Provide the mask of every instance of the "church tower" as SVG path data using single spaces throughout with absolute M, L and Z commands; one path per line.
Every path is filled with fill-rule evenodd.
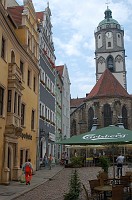
M 98 80 L 105 70 L 107 67 L 126 90 L 127 90 L 126 75 L 125 58 L 124 39 L 124 31 L 121 26 L 116 20 L 112 18 L 112 12 L 108 7 L 104 13 L 105 15 L 105 19 L 100 22 L 95 33 L 95 49 L 96 69 L 96 81 L 98 81 Z

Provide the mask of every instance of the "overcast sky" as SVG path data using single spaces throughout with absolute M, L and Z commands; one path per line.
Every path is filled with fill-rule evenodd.
M 107 6 L 106 4 L 107 0 L 69 0 L 49 0 L 49 6 L 51 10 L 52 15 L 51 20 L 53 26 L 52 30 L 53 34 L 53 38 L 55 49 L 56 61 L 56 65 L 67 64 L 71 85 L 71 98 L 81 97 L 85 97 L 86 93 L 89 93 L 95 84 L 96 83 L 95 68 L 96 70 L 94 56 L 95 58 L 95 44 L 94 33 L 100 21 L 104 19 L 104 12 Z M 127 82 L 127 89 L 129 94 L 132 94 L 132 31 L 132 0 L 109 0 L 109 7 L 112 11 L 113 18 L 117 20 L 123 27 L 125 32 L 125 48 L 127 57 L 126 58 Z M 32 0 L 36 11 L 43 11 L 47 6 L 47 0 Z M 23 0 L 16 0 L 20 5 L 23 4 Z

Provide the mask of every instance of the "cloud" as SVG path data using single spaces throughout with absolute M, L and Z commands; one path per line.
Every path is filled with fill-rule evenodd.
M 81 95 L 84 91 L 84 96 L 95 83 L 95 73 L 96 67 L 94 58 L 95 46 L 95 42 L 94 33 L 100 21 L 104 20 L 104 12 L 106 9 L 106 0 L 101 0 L 100 2 L 97 0 L 72 0 L 68 0 L 64 1 L 60 0 L 49 0 L 49 4 L 52 14 L 51 18 L 51 22 L 53 25 L 53 30 L 52 28 L 54 45 L 55 47 L 56 63 L 62 64 L 66 63 L 69 72 L 71 84 L 71 92 L 73 96 Z M 125 33 L 124 37 L 125 41 L 125 45 L 128 57 L 126 61 L 128 71 L 132 65 L 131 57 L 132 35 L 131 37 L 132 29 L 132 0 L 111 0 L 109 7 L 112 11 L 113 18 L 117 20 L 124 28 Z M 47 6 L 47 2 L 39 0 L 32 0 L 35 8 L 38 12 L 44 10 Z M 19 2 L 23 3 L 23 0 L 19 0 Z

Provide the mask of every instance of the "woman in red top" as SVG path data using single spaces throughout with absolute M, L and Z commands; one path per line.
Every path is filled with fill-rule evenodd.
M 31 159 L 28 159 L 28 162 L 27 162 L 23 165 L 22 170 L 24 171 L 25 175 L 26 185 L 28 185 L 29 184 L 30 186 L 30 182 L 32 178 L 33 169 L 31 161 Z

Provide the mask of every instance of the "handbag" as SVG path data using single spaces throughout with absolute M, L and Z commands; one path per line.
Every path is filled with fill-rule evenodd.
M 25 183 L 26 182 L 25 178 L 25 174 L 23 172 L 20 178 L 20 183 Z

